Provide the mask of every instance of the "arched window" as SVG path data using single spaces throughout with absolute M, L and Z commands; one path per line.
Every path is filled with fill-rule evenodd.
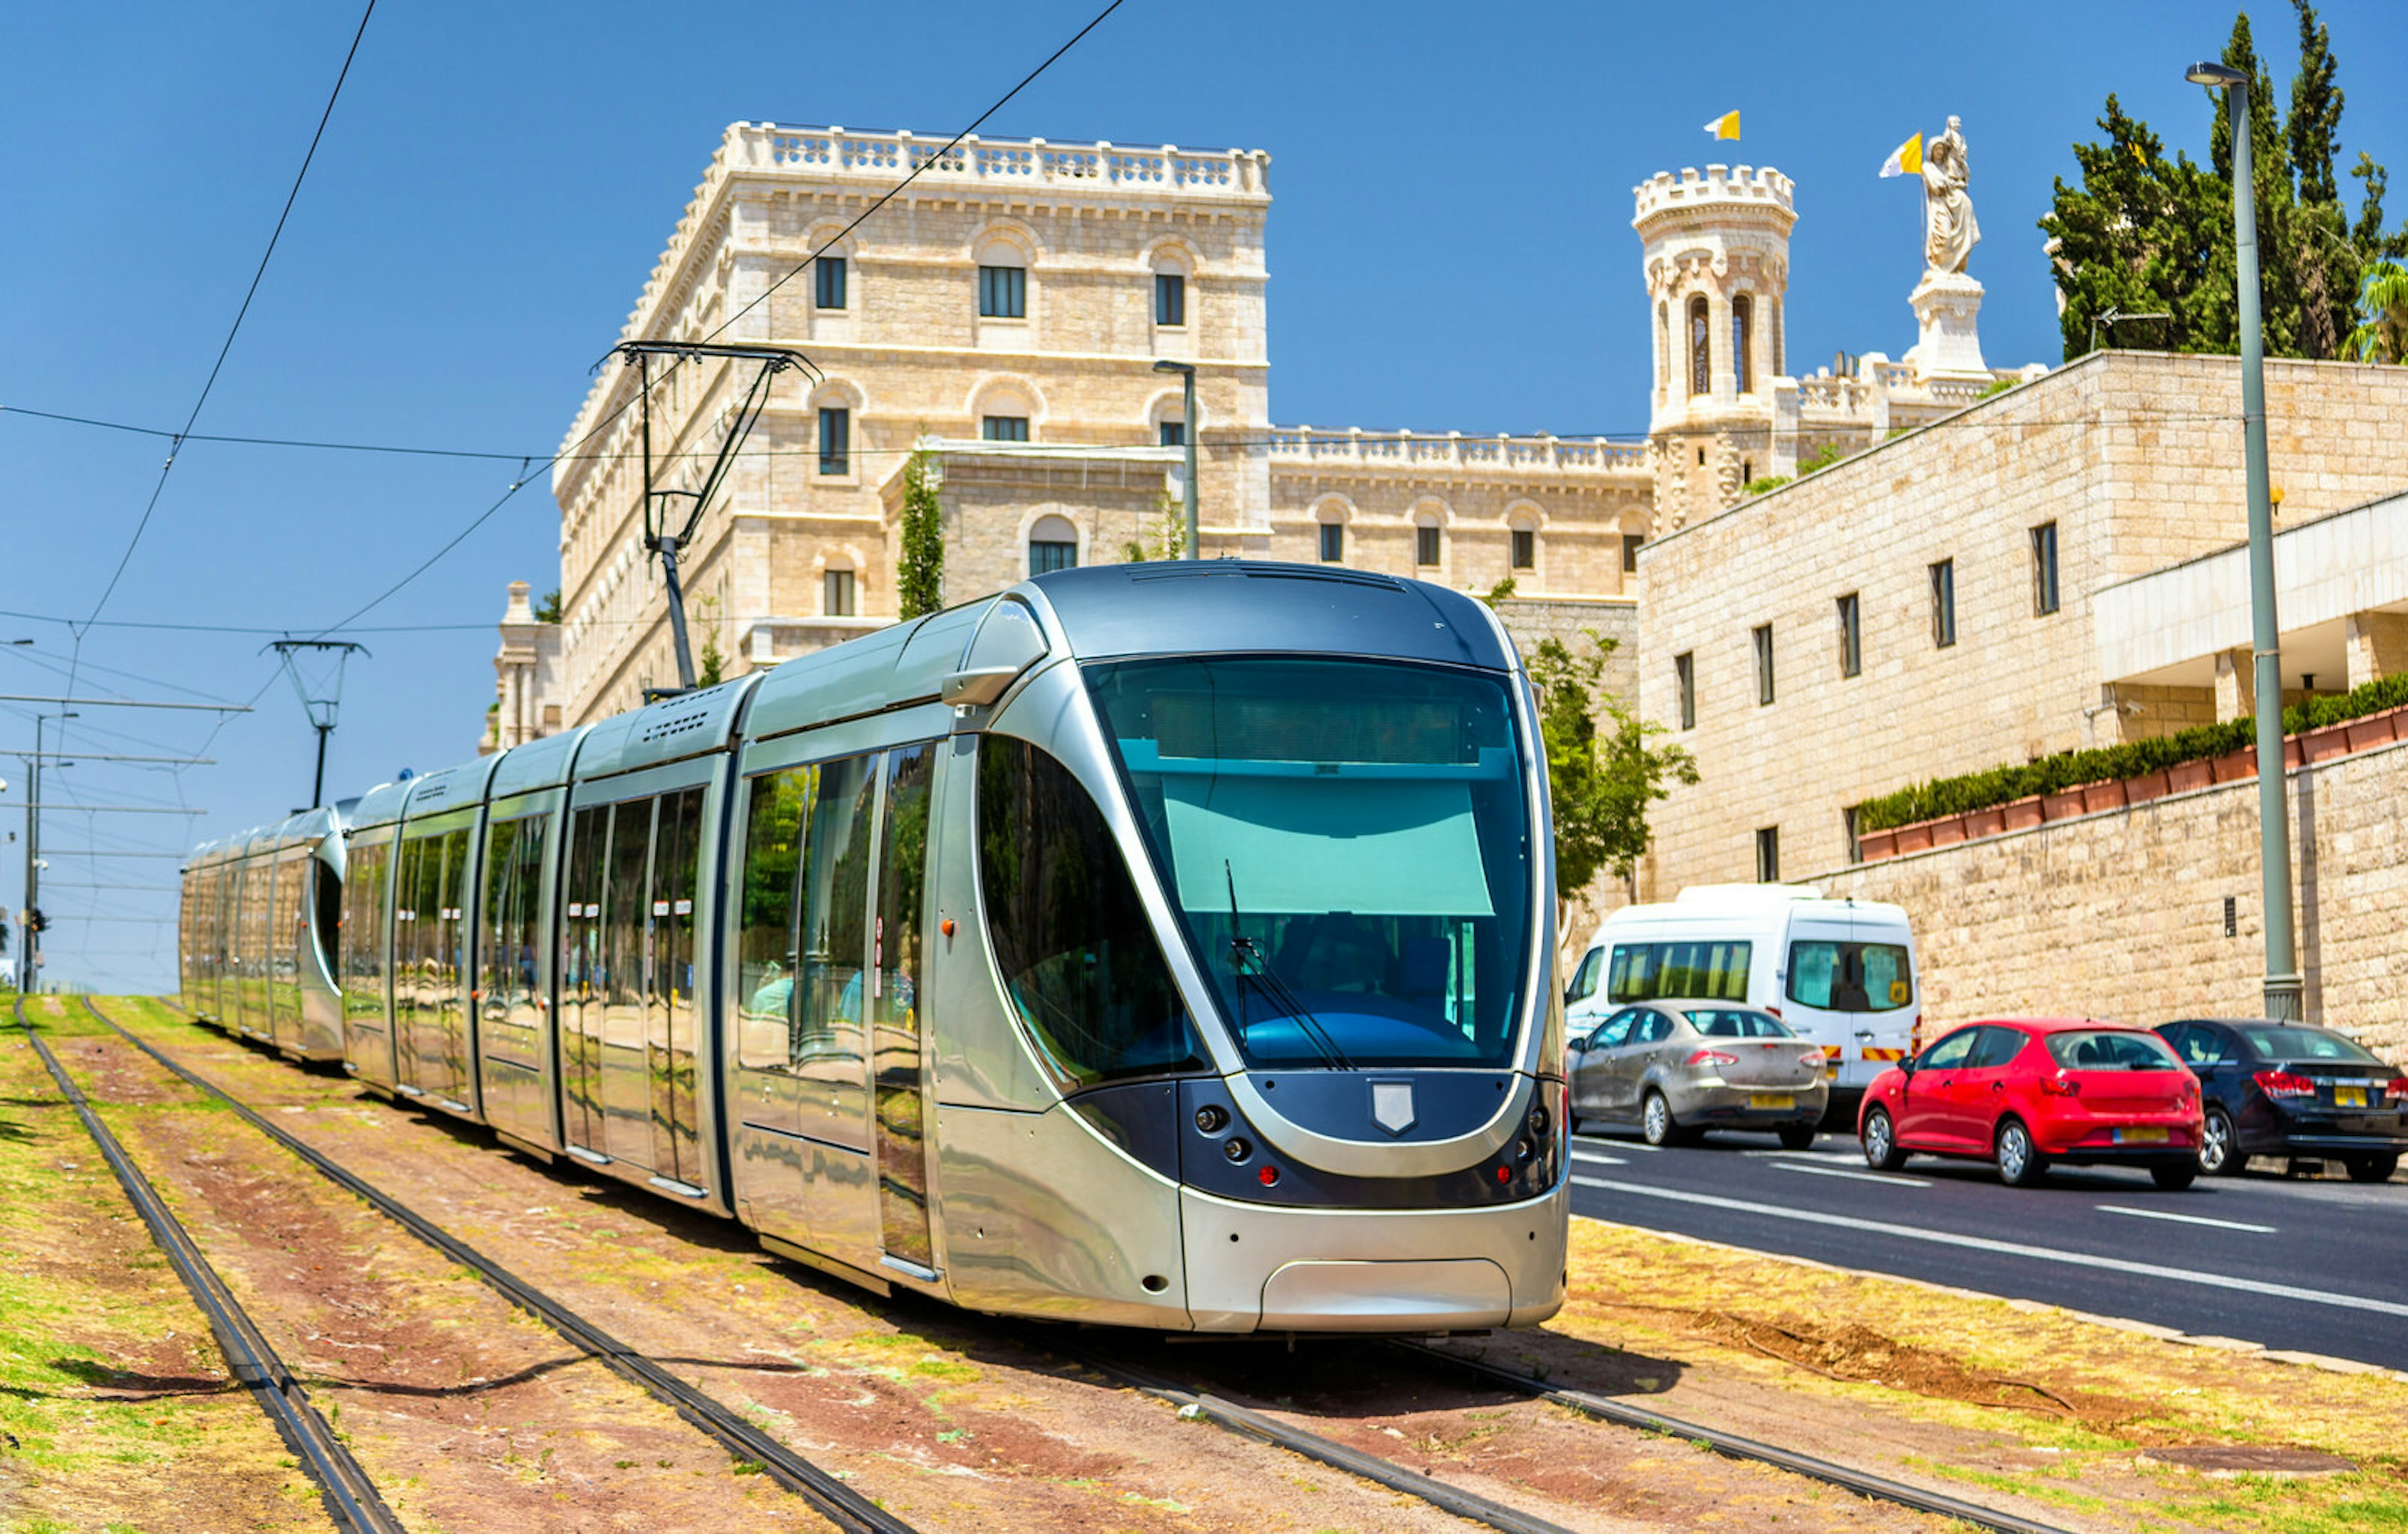
M 1708 298 L 1703 294 L 1692 296 L 1688 307 L 1691 384 L 1690 391 L 1694 396 L 1711 393 L 1710 323 Z
M 1415 564 L 1417 567 L 1432 568 L 1442 564 L 1442 538 L 1440 515 L 1434 509 L 1420 509 L 1413 514 L 1415 540 Z
M 1743 394 L 1753 392 L 1752 345 L 1753 309 L 1751 296 L 1742 294 L 1732 299 L 1732 353 L 1735 361 L 1737 392 Z
M 1770 300 L 1769 332 L 1770 336 L 1771 371 L 1776 376 L 1785 375 L 1785 365 L 1782 314 L 1782 301 L 1778 296 Z
M 1040 517 L 1031 527 L 1029 533 L 1028 567 L 1031 576 L 1074 567 L 1078 565 L 1078 533 L 1073 523 L 1057 514 Z
M 1509 519 L 1509 566 L 1512 572 L 1534 572 L 1536 567 L 1537 540 L 1539 530 L 1538 517 L 1527 509 L 1512 512 Z

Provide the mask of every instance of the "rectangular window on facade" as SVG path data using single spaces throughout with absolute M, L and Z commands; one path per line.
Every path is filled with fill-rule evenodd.
M 1158 437 L 1160 447 L 1183 447 L 1185 443 L 1185 429 L 1183 421 L 1165 421 L 1158 423 Z
M 1031 576 L 1076 567 L 1077 563 L 1077 543 L 1068 541 L 1033 540 L 1029 543 Z
M 1936 562 L 1929 566 L 1932 610 L 1932 638 L 1935 648 L 1951 648 L 1956 641 L 1956 625 L 1954 595 L 1953 559 Z
M 1021 319 L 1025 315 L 1025 271 L 1020 267 L 982 265 L 979 269 L 979 313 L 981 317 Z
M 1772 625 L 1767 624 L 1752 630 L 1757 700 L 1760 707 L 1770 705 L 1775 701 L 1775 687 Z
M 1681 730 L 1694 729 L 1696 724 L 1696 697 L 1693 652 L 1684 652 L 1674 657 L 1678 719 Z
M 2033 567 L 2035 615 L 2045 615 L 2058 611 L 2058 553 L 2057 523 L 2050 522 L 2032 528 L 2030 534 Z
M 849 409 L 829 408 L 819 410 L 819 473 L 826 476 L 849 474 Z
M 1343 525 L 1336 523 L 1324 523 L 1319 526 L 1319 557 L 1322 562 L 1335 563 L 1343 559 Z
M 830 569 L 824 572 L 824 616 L 855 616 L 855 574 L 851 569 Z
M 1779 859 L 1779 835 L 1777 825 L 1756 829 L 1755 836 L 1756 882 L 1766 883 L 1778 882 L 1780 879 Z
M 847 308 L 847 264 L 844 257 L 821 256 L 815 259 L 815 305 L 822 309 L 843 309 Z
M 986 415 L 982 420 L 982 437 L 988 441 L 1025 442 L 1029 440 L 1029 419 L 1023 416 Z
M 1157 326 L 1174 327 L 1185 325 L 1185 278 L 1180 274 L 1162 273 L 1155 276 L 1154 322 Z
M 1639 551 L 1644 540 L 1643 535 L 1634 534 L 1623 534 L 1621 539 L 1622 569 L 1624 573 L 1635 573 L 1638 568 Z
M 1416 566 L 1426 567 L 1438 566 L 1440 562 L 1440 531 L 1437 526 L 1416 526 Z
M 1860 595 L 1852 593 L 1837 598 L 1837 614 L 1839 628 L 1840 667 L 1842 678 L 1854 678 L 1861 673 Z
M 1513 529 L 1511 534 L 1511 553 L 1512 568 L 1518 570 L 1535 569 L 1535 532 L 1527 529 Z

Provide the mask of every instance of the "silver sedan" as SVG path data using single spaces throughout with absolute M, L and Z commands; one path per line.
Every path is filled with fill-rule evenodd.
M 1807 1148 L 1826 1110 L 1828 1090 L 1821 1048 L 1800 1039 L 1779 1019 L 1763 1011 L 1714 1000 L 1659 999 L 1625 1007 L 1607 1015 L 1591 1035 L 1570 1040 L 1570 1125 L 1576 1132 L 1585 1123 L 1636 1123 L 1648 1143 L 1657 1145 L 1692 1140 L 1711 1127 L 1774 1130 L 1786 1149 Z

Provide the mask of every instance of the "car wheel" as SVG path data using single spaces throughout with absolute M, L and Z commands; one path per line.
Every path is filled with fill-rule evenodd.
M 2397 1168 L 2400 1158 L 2396 1153 L 2348 1157 L 2344 1159 L 2345 1169 L 2352 1182 L 2372 1183 L 2387 1181 Z
M 1862 1133 L 1861 1145 L 1867 1164 L 1877 1170 L 1895 1171 L 1904 1166 L 1908 1154 L 1897 1145 L 1892 1122 L 1885 1109 L 1874 1108 L 1868 1113 Z
M 1997 1130 L 1994 1144 L 1995 1157 L 2002 1181 L 2012 1186 L 2028 1187 L 2038 1184 L 2046 1174 L 2045 1160 L 2036 1149 L 2028 1127 L 2018 1119 L 2009 1118 L 2002 1121 Z
M 1578 1112 L 1573 1111 L 1568 1105 L 1566 1112 L 1566 1128 L 1568 1135 L 1577 1136 L 1583 1133 L 1584 1120 Z
M 1781 1137 L 1781 1148 L 1785 1151 L 1804 1151 L 1814 1144 L 1814 1126 L 1810 1124 L 1784 1124 L 1778 1132 Z
M 1661 1147 L 1680 1142 L 1684 1136 L 1673 1118 L 1667 1100 L 1660 1091 L 1650 1090 L 1644 1099 L 1641 1111 L 1641 1135 L 1647 1144 Z
M 2210 1176 L 2239 1174 L 2248 1158 L 2238 1152 L 2235 1128 L 2228 1113 L 2222 1108 L 2211 1106 L 2206 1111 L 2198 1154 L 2200 1170 Z
M 2162 1190 L 2178 1191 L 2189 1187 L 2202 1169 L 2196 1162 L 2162 1163 L 2151 1167 L 2151 1173 L 2156 1186 Z

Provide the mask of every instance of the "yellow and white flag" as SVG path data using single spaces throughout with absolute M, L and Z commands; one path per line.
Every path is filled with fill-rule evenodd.
M 1737 110 L 1732 110 L 1704 124 L 1703 131 L 1717 139 L 1737 140 L 1741 137 L 1741 113 Z
M 1904 175 L 1919 175 L 1922 168 L 1923 150 L 1923 136 L 1918 132 L 1894 151 L 1884 164 L 1879 173 L 1882 178 L 1889 178 Z

